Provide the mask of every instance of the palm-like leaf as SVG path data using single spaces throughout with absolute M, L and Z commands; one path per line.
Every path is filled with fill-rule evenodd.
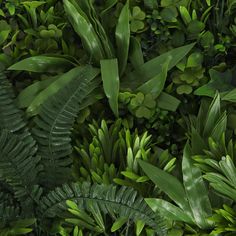
M 152 212 L 142 197 L 138 196 L 136 191 L 131 188 L 124 187 L 118 188 L 113 185 L 96 185 L 98 184 L 91 185 L 87 182 L 82 183 L 84 184 L 74 183 L 68 185 L 66 184 L 61 187 L 58 187 L 47 195 L 43 197 L 40 203 L 40 209 L 43 218 L 47 217 L 51 218 L 56 216 L 60 217 L 61 216 L 63 217 L 66 210 L 67 210 L 66 201 L 68 200 L 72 200 L 77 203 L 80 209 L 90 211 L 91 204 L 102 213 L 112 215 L 116 215 L 120 217 L 124 217 L 134 222 L 141 220 L 146 224 L 154 228 L 161 235 L 165 235 L 166 226 L 165 224 L 165 220 L 156 214 Z
M 99 74 L 99 70 L 88 66 L 85 67 L 81 68 L 81 75 L 74 79 L 66 86 L 61 89 L 43 104 L 39 113 L 35 120 L 36 127 L 33 130 L 34 136 L 38 143 L 39 147 L 38 153 L 42 158 L 42 163 L 44 167 L 44 183 L 50 186 L 62 183 L 70 176 L 70 170 L 68 167 L 73 160 L 68 156 L 72 150 L 70 143 L 71 139 L 70 136 L 71 132 L 70 131 L 77 113 L 80 111 L 80 105 L 91 92 L 97 87 L 98 83 L 92 80 Z

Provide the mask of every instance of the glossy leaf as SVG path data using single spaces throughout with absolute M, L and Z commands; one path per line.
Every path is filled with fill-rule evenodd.
M 30 57 L 22 60 L 14 64 L 7 69 L 10 70 L 15 70 L 33 72 L 39 72 L 37 73 L 46 72 L 55 72 L 66 71 L 73 67 L 74 65 L 72 62 L 66 59 L 60 57 L 42 56 L 33 56 L 35 57 Z
M 168 219 L 185 222 L 186 223 L 193 223 L 193 222 L 192 218 L 181 209 L 178 207 L 162 199 L 146 198 L 145 200 L 152 210 L 157 213 L 161 213 L 160 214 Z
M 24 108 L 28 107 L 38 94 L 46 88 L 52 83 L 58 79 L 58 77 L 53 77 L 40 81 L 36 82 L 27 87 L 23 90 L 20 93 L 17 98 L 17 103 L 19 107 L 20 108 Z
M 137 90 L 142 92 L 142 93 L 146 94 L 150 93 L 154 95 L 154 97 L 158 97 L 161 93 L 164 88 L 165 83 L 166 81 L 168 68 L 169 62 L 169 60 L 168 60 L 162 64 L 161 73 L 155 76 L 145 83 L 139 87 L 138 86 Z
M 184 188 L 182 184 L 177 178 L 158 168 L 148 163 L 141 160 L 138 160 L 138 162 L 145 173 L 154 183 L 154 184 L 164 192 L 182 209 L 187 213 L 191 213 L 191 212 L 186 195 Z
M 118 105 L 119 85 L 119 80 L 118 63 L 117 59 L 108 59 L 106 60 L 102 60 L 100 61 L 101 67 L 101 72 L 103 84 L 104 91 L 109 102 L 111 108 L 113 112 L 117 117 L 118 115 Z
M 220 115 L 220 96 L 217 92 L 212 102 L 206 115 L 206 117 L 204 129 L 203 134 L 205 137 L 209 137 L 210 135 L 210 133 L 213 129 L 215 125 L 217 120 L 219 119 Z
M 84 14 L 81 9 L 76 8 L 69 0 L 64 0 L 64 5 L 65 11 L 76 33 L 80 36 L 83 43 L 86 48 L 91 56 L 98 62 L 105 57 L 104 52 L 100 41 L 92 25 L 85 16 L 85 12 Z
M 212 214 L 210 201 L 208 197 L 208 192 L 205 186 L 200 169 L 197 167 L 195 167 L 192 161 L 191 156 L 191 152 L 190 145 L 187 143 L 185 146 L 183 156 L 182 167 L 183 177 L 183 181 L 186 193 L 194 218 L 196 222 L 199 226 L 201 228 L 208 228 L 209 224 L 206 219 Z
M 84 71 L 84 67 L 77 67 L 73 69 L 59 77 L 57 80 L 50 84 L 50 86 L 45 89 L 37 95 L 33 101 L 31 103 L 27 110 L 28 115 L 32 116 L 36 114 L 37 114 L 38 110 L 43 103 L 51 96 L 61 89 L 61 88 L 66 86 L 69 82 L 77 77 L 81 72 L 82 71 Z M 94 77 L 95 76 L 99 74 L 99 70 L 88 66 L 88 70 L 92 70 L 90 71 L 93 72 Z
M 117 53 L 119 62 L 119 67 L 120 75 L 122 75 L 126 67 L 128 57 L 130 40 L 130 30 L 129 17 L 130 19 L 129 12 L 129 1 L 126 2 L 128 3 L 126 3 L 121 11 L 116 28 L 115 34 L 116 38 Z
M 136 69 L 142 65 L 144 64 L 144 60 L 141 46 L 140 42 L 134 37 L 131 37 L 130 42 L 130 48 L 129 59 L 131 63 L 134 68 L 135 69 Z
M 122 218 L 118 218 L 113 224 L 111 230 L 111 232 L 114 232 L 118 230 L 126 223 L 127 223 L 127 218 L 125 217 L 120 217 Z
M 161 92 L 160 96 L 158 98 L 157 103 L 158 107 L 163 109 L 166 110 L 172 111 L 176 111 L 180 103 L 180 102 L 181 101 L 167 93 L 163 92 Z
M 183 57 L 187 55 L 188 52 L 192 49 L 195 44 L 194 43 L 185 46 L 170 50 L 170 51 L 159 56 L 153 59 L 152 59 L 145 63 L 141 66 L 133 71 L 127 74 L 127 75 L 122 82 L 122 87 L 125 88 L 135 89 L 155 76 L 160 73 L 162 69 L 161 66 L 164 60 L 165 61 L 170 60 L 168 67 L 168 70 L 172 69 Z

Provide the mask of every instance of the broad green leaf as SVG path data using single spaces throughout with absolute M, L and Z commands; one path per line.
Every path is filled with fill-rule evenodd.
M 217 90 L 220 92 L 225 92 L 229 91 L 233 89 L 233 86 L 231 85 L 232 77 L 232 72 L 229 70 L 224 71 L 226 72 L 219 72 L 213 69 L 212 68 L 209 72 L 211 80 L 206 84 L 194 91 L 194 94 L 199 96 L 203 96 L 214 97 Z M 225 97 L 221 98 L 224 99 L 224 98 Z
M 226 196 L 230 198 L 235 201 L 236 201 L 236 192 L 235 188 L 232 187 L 227 179 L 221 175 L 220 175 L 216 173 L 208 173 L 202 177 L 205 177 L 203 178 L 209 181 L 211 186 L 217 191 L 225 196 Z
M 192 224 L 193 222 L 192 218 L 181 209 L 178 207 L 172 204 L 167 201 L 161 199 L 147 198 L 145 200 L 150 207 L 154 212 L 159 213 L 163 216 L 169 219 L 177 221 L 181 221 L 183 222 Z
M 148 163 L 141 160 L 138 160 L 138 162 L 145 173 L 155 184 L 155 185 L 168 195 L 176 204 L 188 214 L 188 212 L 191 216 L 191 210 L 189 206 L 188 202 L 184 188 L 182 184 L 177 178 L 158 168 Z
M 114 58 L 114 54 L 112 46 L 107 34 L 105 31 L 103 26 L 100 21 L 94 6 L 93 0 L 81 0 L 76 2 L 75 0 L 70 0 L 77 8 L 78 11 L 81 12 L 81 10 L 87 15 L 85 16 L 84 14 L 84 16 L 92 25 L 100 41 L 105 54 L 105 58 L 108 59 Z
M 205 28 L 205 24 L 203 22 L 196 20 L 194 20 L 190 22 L 187 28 L 188 32 L 192 34 L 197 34 L 201 33 L 204 29 Z
M 4 43 L 8 37 L 9 33 L 11 32 L 11 28 L 6 21 L 2 20 L 0 20 L 0 45 Z
M 136 89 L 139 91 L 140 91 L 145 94 L 149 94 L 150 93 L 154 95 L 154 97 L 158 97 L 161 93 L 164 88 L 165 82 L 166 82 L 168 67 L 170 60 L 170 59 L 168 60 L 162 64 L 161 73 L 155 76 L 145 83 Z
M 220 115 L 220 96 L 217 92 L 212 102 L 206 115 L 205 125 L 204 127 L 203 136 L 205 137 L 209 137 L 215 125 L 217 120 L 219 119 Z
M 101 60 L 100 62 L 101 66 L 101 72 L 103 84 L 104 91 L 109 102 L 111 108 L 114 114 L 118 117 L 118 105 L 119 85 L 119 79 L 118 64 L 117 59 L 109 59 L 105 60 Z
M 159 56 L 145 63 L 141 66 L 133 71 L 127 74 L 127 75 L 122 82 L 122 87 L 125 88 L 135 89 L 155 76 L 161 72 L 162 68 L 163 61 L 167 61 L 170 57 L 170 61 L 168 66 L 168 70 L 172 69 L 179 61 L 181 61 L 193 47 L 195 45 L 194 43 L 185 46 L 170 50 L 170 51 Z
M 136 69 L 142 65 L 144 64 L 144 60 L 141 46 L 140 42 L 134 37 L 131 37 L 130 40 L 130 48 L 129 59 L 131 63 L 134 68 L 135 69 Z
M 163 92 L 161 92 L 160 96 L 158 98 L 157 103 L 158 107 L 163 109 L 166 110 L 172 111 L 176 111 L 180 103 L 180 102 L 181 101 L 176 98 L 172 96 L 167 93 Z
M 215 126 L 214 126 L 212 131 L 210 135 L 216 142 L 220 141 L 221 137 L 222 136 L 218 134 L 222 134 L 226 132 L 227 121 L 227 117 L 226 110 L 219 118 L 215 124 Z
M 222 158 L 222 159 L 219 163 L 221 169 L 225 176 L 231 181 L 232 185 L 236 187 L 236 169 L 234 164 L 231 158 L 227 155 L 227 156 Z
M 111 228 L 111 232 L 114 232 L 118 230 L 127 222 L 127 218 L 125 217 L 120 217 L 122 218 L 118 218 L 113 224 Z
M 183 156 L 182 167 L 183 177 L 183 181 L 186 193 L 194 218 L 196 222 L 200 228 L 208 228 L 209 224 L 206 219 L 208 217 L 212 214 L 210 201 L 208 197 L 208 193 L 204 183 L 200 169 L 194 166 L 193 162 L 191 158 L 191 152 L 190 145 L 187 143 L 185 146 Z
M 48 86 L 50 87 L 48 87 L 38 94 L 35 98 L 31 103 L 27 110 L 28 115 L 32 116 L 36 114 L 37 114 L 38 110 L 40 107 L 47 99 L 58 91 L 72 80 L 76 78 L 83 70 L 84 72 L 84 67 L 77 67 L 62 75 L 55 81 Z M 90 66 L 87 66 L 88 77 L 89 76 L 95 77 L 99 74 L 99 70 L 94 68 Z
M 184 6 L 180 6 L 179 10 L 182 18 L 185 24 L 188 25 L 191 21 L 192 20 L 190 15 L 186 7 Z
M 27 87 L 23 90 L 20 93 L 17 98 L 17 103 L 19 107 L 20 108 L 24 108 L 28 107 L 37 95 L 46 88 L 52 83 L 58 79 L 58 76 L 36 82 Z
M 102 9 L 101 16 L 108 12 L 117 2 L 119 0 L 107 0 L 105 3 L 105 4 L 103 11 Z
M 7 69 L 10 70 L 14 70 L 34 72 L 51 72 L 49 73 L 56 72 L 67 71 L 67 70 L 72 68 L 74 65 L 72 62 L 66 59 L 58 57 L 44 56 L 33 56 L 35 57 L 30 57 L 22 60 L 14 64 Z
M 36 223 L 36 219 L 34 218 L 30 219 L 26 219 L 18 220 L 15 222 L 13 222 L 13 226 L 16 228 L 25 227 L 23 228 L 28 227 Z
M 207 149 L 207 144 L 195 128 L 192 125 L 191 130 L 191 143 L 192 153 L 195 154 L 204 154 L 204 150 Z
M 115 35 L 116 38 L 117 54 L 119 62 L 119 67 L 120 75 L 122 75 L 125 70 L 127 63 L 128 55 L 129 51 L 130 37 L 130 30 L 129 17 L 130 19 L 129 10 L 129 0 L 127 0 L 127 3 L 126 3 L 121 11 L 116 28 Z
M 141 220 L 137 220 L 139 221 L 135 222 L 136 228 L 136 236 L 139 236 L 141 233 L 145 225 L 145 223 Z
M 33 231 L 33 229 L 25 228 L 15 228 L 17 229 L 13 229 L 10 231 L 12 235 L 23 235 L 24 233 L 24 235 L 29 233 Z
M 69 0 L 63 0 L 64 4 L 64 8 L 67 15 L 76 33 L 80 36 L 83 43 L 86 48 L 91 56 L 98 62 L 102 59 L 103 59 L 105 55 L 100 41 L 92 25 L 85 16 L 85 12 L 84 14 L 81 9 L 76 8 Z
M 186 67 L 197 67 L 201 66 L 203 59 L 203 55 L 199 52 L 195 52 L 191 54 L 188 58 Z
M 170 23 L 177 22 L 177 19 L 178 13 L 175 7 L 171 6 L 172 7 L 167 7 L 163 9 L 160 13 L 160 15 L 162 19 L 163 20 L 167 22 L 172 22 Z
M 236 102 L 236 89 L 233 89 L 227 93 L 224 93 L 226 94 L 222 96 L 222 100 L 226 101 L 235 102 Z

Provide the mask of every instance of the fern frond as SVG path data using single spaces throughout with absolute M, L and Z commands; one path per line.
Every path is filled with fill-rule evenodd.
M 68 85 L 59 90 L 56 94 L 51 97 L 43 104 L 39 113 L 35 120 L 36 127 L 32 129 L 35 139 L 37 140 L 39 147 L 39 154 L 42 158 L 42 163 L 44 167 L 44 177 L 42 177 L 45 185 L 54 186 L 63 183 L 70 175 L 70 169 L 67 167 L 72 163 L 72 159 L 68 155 L 73 151 L 70 143 L 71 139 L 70 137 L 72 125 L 77 114 L 80 110 L 80 106 L 86 98 L 98 85 L 97 81 L 92 81 L 98 74 L 100 70 L 90 67 L 92 66 L 86 66 L 81 68 L 81 72 L 79 76 L 71 81 L 70 81 Z
M 7 130 L 2 130 L 0 134 L 0 180 L 3 180 L 13 188 L 15 197 L 20 201 L 28 205 L 29 201 L 36 199 L 36 197 L 42 194 L 40 188 L 35 186 L 38 173 L 40 169 L 39 169 L 38 165 L 39 161 L 39 157 L 33 157 L 31 154 L 32 149 L 28 144 L 23 142 L 20 136 L 14 134 Z
M 104 214 L 108 214 L 111 216 L 116 215 L 119 217 L 126 217 L 130 221 L 137 222 L 135 221 L 142 220 L 146 224 L 150 226 L 158 231 L 163 235 L 165 234 L 166 225 L 165 224 L 165 219 L 161 218 L 154 213 L 150 209 L 142 197 L 137 195 L 137 193 L 134 189 L 126 187 L 117 188 L 116 186 L 112 185 L 98 185 L 96 184 L 92 185 L 87 182 L 80 184 L 78 183 L 66 184 L 61 187 L 58 187 L 47 195 L 43 197 L 39 205 L 40 209 L 42 213 L 42 217 L 46 217 L 50 218 L 55 216 L 62 217 L 67 209 L 66 202 L 68 200 L 74 201 L 78 206 L 82 210 L 90 211 L 91 204 Z
M 31 153 L 32 155 L 36 153 L 35 142 L 32 137 L 28 129 L 25 121 L 24 120 L 24 116 L 23 111 L 22 111 L 16 106 L 15 102 L 15 98 L 11 85 L 6 78 L 6 76 L 2 73 L 0 73 L 0 129 L 6 129 L 13 133 L 20 135 L 22 141 L 23 141 L 29 145 L 31 149 Z

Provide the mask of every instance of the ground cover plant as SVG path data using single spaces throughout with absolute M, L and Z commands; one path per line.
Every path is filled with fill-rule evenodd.
M 236 0 L 206 0 L 202 1 L 182 0 L 72 0 L 27 1 L 6 0 L 0 2 L 0 215 L 0 236 L 26 235 L 33 236 L 83 236 L 106 235 L 162 236 L 207 235 L 213 236 L 236 235 L 236 139 L 236 82 Z

